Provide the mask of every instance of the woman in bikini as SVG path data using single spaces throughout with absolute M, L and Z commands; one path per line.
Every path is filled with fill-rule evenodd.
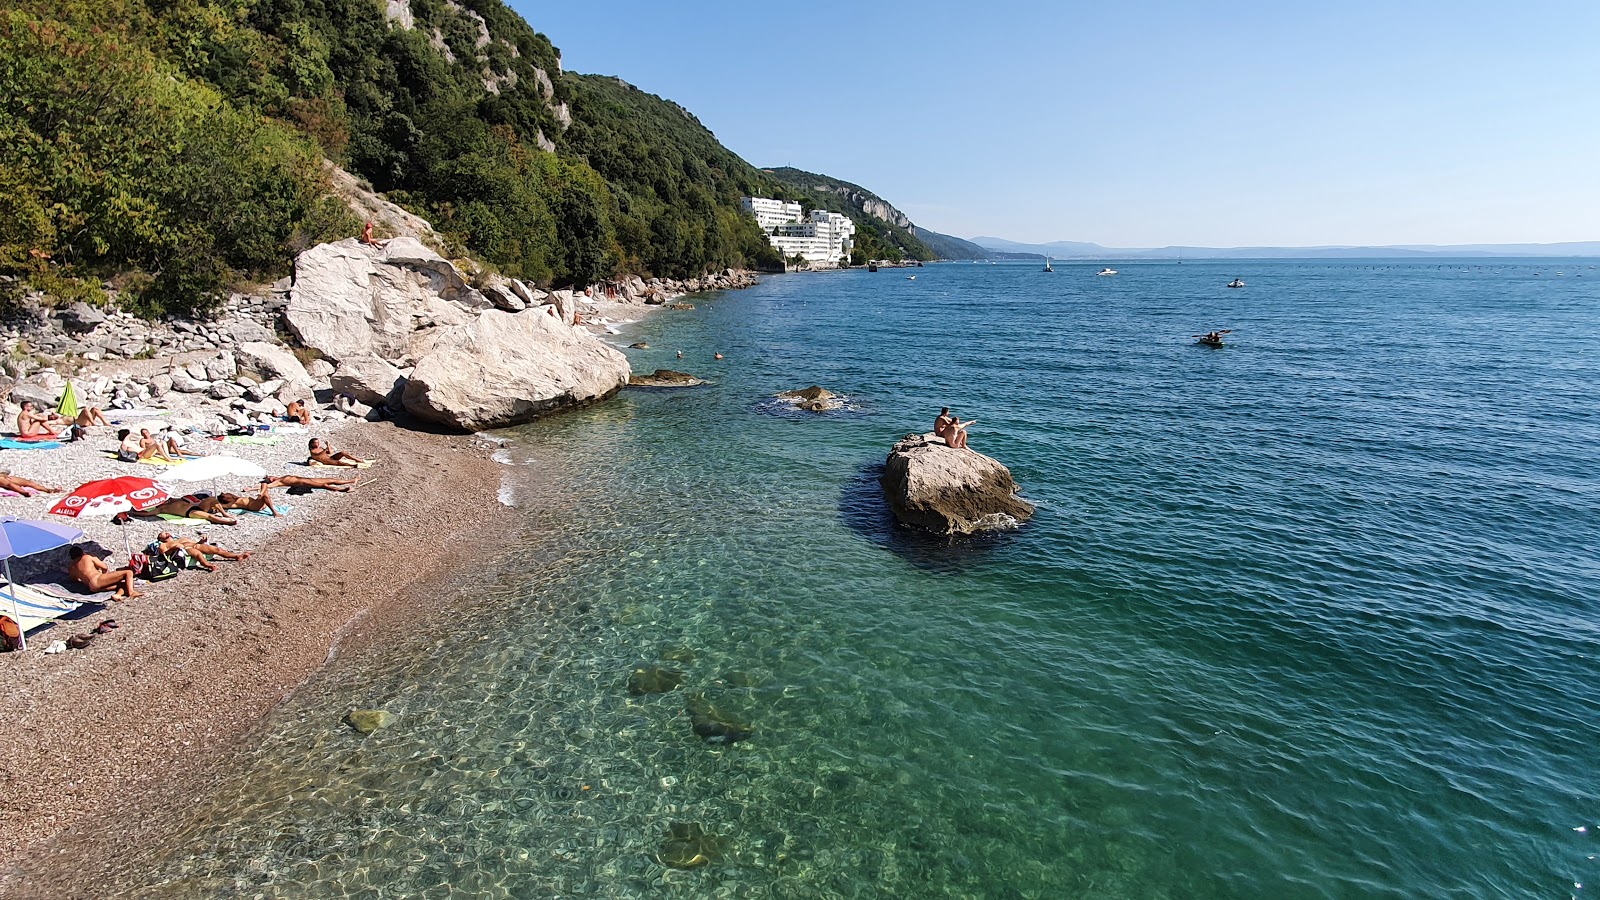
M 202 520 L 220 525 L 238 525 L 238 520 L 227 513 L 217 498 L 190 495 L 171 499 L 157 506 L 138 512 L 131 513 L 136 517 L 153 518 L 164 514 Z
M 270 492 L 264 483 L 257 497 L 247 498 L 241 495 L 229 492 L 219 493 L 218 500 L 223 508 L 233 510 L 242 510 L 260 513 L 264 511 L 275 517 L 280 515 L 270 499 Z

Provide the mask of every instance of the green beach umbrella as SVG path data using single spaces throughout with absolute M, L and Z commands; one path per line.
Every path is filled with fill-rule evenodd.
M 79 412 L 79 405 L 74 385 L 71 381 L 67 381 L 65 385 L 57 411 L 58 414 L 69 419 L 76 419 Z

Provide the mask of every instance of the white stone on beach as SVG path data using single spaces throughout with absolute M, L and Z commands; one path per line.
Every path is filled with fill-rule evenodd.
M 583 330 L 571 328 L 538 309 L 514 314 L 493 310 L 481 314 L 471 324 L 449 329 L 431 352 L 418 363 L 404 388 L 404 409 L 429 422 L 464 431 L 519 424 L 556 409 L 593 402 L 615 394 L 626 383 L 630 369 L 625 355 Z

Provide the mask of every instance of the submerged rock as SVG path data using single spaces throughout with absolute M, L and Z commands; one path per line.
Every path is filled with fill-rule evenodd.
M 776 395 L 778 398 L 792 401 L 797 409 L 820 412 L 838 409 L 844 407 L 844 399 L 830 391 L 815 384 L 805 389 L 782 392 Z
M 661 387 L 675 387 L 696 386 L 706 384 L 704 380 L 690 374 L 667 369 L 658 369 L 649 375 L 631 375 L 628 380 L 629 386 Z
M 717 834 L 707 831 L 697 823 L 684 823 L 678 822 L 670 825 L 658 852 L 658 859 L 664 865 L 675 868 L 688 869 L 706 865 L 721 857 L 723 852 L 723 841 Z
M 629 345 L 629 349 L 648 349 L 650 345 L 644 341 L 640 341 Z
M 686 708 L 690 715 L 692 727 L 695 734 L 711 744 L 729 745 L 754 736 L 754 726 L 741 720 L 708 700 L 702 695 L 697 694 L 689 699 Z
M 368 735 L 385 726 L 392 723 L 394 715 L 384 710 L 353 710 L 344 717 L 344 723 L 363 735 Z
M 642 666 L 634 669 L 629 678 L 628 690 L 631 695 L 639 695 L 670 692 L 682 684 L 686 674 L 680 671 L 656 666 Z
M 892 448 L 880 481 L 890 508 L 900 522 L 944 534 L 963 534 L 1015 527 L 1031 517 L 1035 508 L 1017 496 L 1019 488 L 1007 468 L 996 460 L 968 449 L 952 449 L 932 435 L 909 435 Z

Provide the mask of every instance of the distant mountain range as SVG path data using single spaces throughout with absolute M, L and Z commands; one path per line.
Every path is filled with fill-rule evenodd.
M 1159 248 L 1109 248 L 1094 243 L 1061 241 L 1039 244 L 1029 244 L 988 236 L 970 238 L 971 243 L 997 253 L 1066 259 L 1078 258 L 1159 259 L 1163 258 L 1218 259 L 1251 258 L 1365 258 L 1501 256 L 1556 257 L 1600 256 L 1600 241 L 1529 244 L 1401 245 L 1367 246 L 1263 247 L 1216 248 L 1185 246 L 1170 246 Z

